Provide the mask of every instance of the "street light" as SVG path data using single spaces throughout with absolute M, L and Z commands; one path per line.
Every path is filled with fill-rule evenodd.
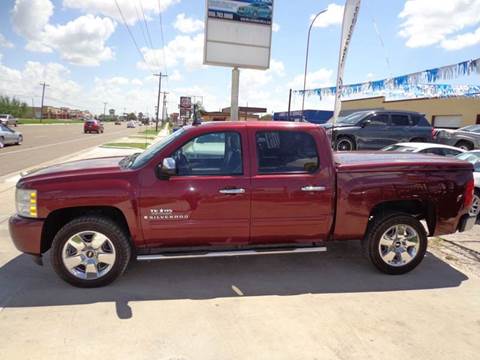
M 302 109 L 302 122 L 304 119 L 304 110 L 305 100 L 306 82 L 308 65 L 309 49 L 310 37 L 312 28 L 315 22 L 319 16 L 327 11 L 327 9 L 325 9 L 316 14 L 316 15 L 313 19 L 310 25 L 308 32 L 307 42 L 306 53 L 305 61 L 304 80 L 303 88 Z

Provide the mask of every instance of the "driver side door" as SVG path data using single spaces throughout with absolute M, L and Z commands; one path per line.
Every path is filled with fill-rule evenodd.
M 245 244 L 249 242 L 250 224 L 250 186 L 249 169 L 245 159 L 249 158 L 244 129 L 231 131 L 204 133 L 189 139 L 166 157 L 174 158 L 176 165 L 176 175 L 166 179 L 159 179 L 151 186 L 142 190 L 141 209 L 142 226 L 146 243 L 150 247 L 194 246 Z

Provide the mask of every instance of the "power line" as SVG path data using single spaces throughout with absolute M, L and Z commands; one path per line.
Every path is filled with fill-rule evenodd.
M 140 49 L 131 30 L 126 21 L 122 11 L 119 5 L 117 0 L 114 0 L 117 8 L 122 19 L 123 23 L 126 28 L 135 47 L 140 55 L 141 58 L 143 59 L 146 64 L 147 62 L 145 58 L 144 55 Z
M 151 36 L 148 24 L 146 18 L 142 2 L 141 0 L 138 0 L 143 18 L 143 20 L 145 27 L 148 39 L 148 42 L 144 35 L 145 42 L 150 48 L 153 52 L 154 47 Z M 153 56 L 155 63 L 159 70 L 160 72 L 161 68 L 160 63 L 157 57 Z M 144 34 L 143 30 L 143 26 L 142 29 L 142 34 Z
M 158 0 L 159 19 L 161 36 L 162 45 L 163 57 L 164 63 L 165 73 L 168 74 L 167 64 L 166 60 L 165 45 L 164 35 L 163 26 L 162 14 L 161 7 L 161 0 Z M 168 78 L 167 81 L 168 83 Z

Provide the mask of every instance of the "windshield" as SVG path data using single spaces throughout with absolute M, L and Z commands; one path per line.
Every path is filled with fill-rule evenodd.
M 186 131 L 183 129 L 181 129 L 165 137 L 158 142 L 154 144 L 147 149 L 143 153 L 138 154 L 130 166 L 132 168 L 138 168 L 142 166 L 152 159 L 156 154 L 183 134 Z
M 382 149 L 382 151 L 390 151 L 409 152 L 414 152 L 416 149 L 413 147 L 406 146 L 402 145 L 391 145 Z
M 470 126 L 466 126 L 459 129 L 459 131 L 465 131 L 469 132 L 480 133 L 480 125 L 468 125 Z
M 480 152 L 466 152 L 468 153 L 463 153 L 456 156 L 457 159 L 468 161 L 473 164 L 474 164 L 480 161 Z
M 344 124 L 349 124 L 354 125 L 358 123 L 368 112 L 356 112 L 347 116 L 338 118 L 337 121 L 337 123 Z

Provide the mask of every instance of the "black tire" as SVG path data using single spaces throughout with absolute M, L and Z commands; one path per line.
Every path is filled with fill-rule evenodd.
M 336 139 L 335 144 L 335 150 L 338 151 L 352 151 L 356 149 L 356 145 L 354 140 L 350 137 L 346 136 L 341 136 Z
M 65 281 L 77 287 L 89 288 L 105 286 L 111 283 L 118 277 L 123 274 L 130 260 L 132 250 L 125 231 L 113 221 L 104 217 L 92 216 L 83 216 L 69 222 L 60 229 L 54 238 L 50 253 L 52 266 L 57 274 Z M 83 231 L 96 231 L 106 236 L 112 242 L 115 252 L 115 261 L 111 268 L 104 276 L 94 279 L 81 279 L 70 273 L 70 271 L 66 268 L 62 259 L 62 251 L 65 244 L 69 238 Z
M 474 149 L 474 145 L 470 142 L 469 141 L 461 140 L 462 141 L 458 141 L 455 145 L 455 147 L 457 147 L 467 151 L 470 151 Z
M 16 144 L 19 145 L 21 145 L 23 141 L 23 137 L 24 136 L 20 135 L 18 140 Z
M 422 138 L 413 138 L 415 139 L 411 139 L 410 142 L 422 142 L 420 143 L 424 142 L 428 142 L 424 139 Z
M 480 212 L 478 212 L 478 208 L 480 200 L 480 189 L 476 188 L 475 187 L 474 194 L 474 198 L 472 206 L 472 208 L 469 213 L 470 216 L 475 216 L 477 217 L 477 221 L 475 222 L 479 223 L 480 219 Z M 477 208 L 476 214 L 475 215 L 475 211 L 473 211 L 473 206 L 476 206 Z
M 4 143 L 4 138 L 2 137 L 0 137 L 0 148 L 2 148 L 6 145 Z
M 382 272 L 393 275 L 397 275 L 406 273 L 418 266 L 423 259 L 425 255 L 427 247 L 427 235 L 425 229 L 419 220 L 407 214 L 401 213 L 391 213 L 374 219 L 368 227 L 366 235 L 363 241 L 363 245 L 365 254 L 375 267 Z M 398 265 L 394 266 L 387 263 L 382 257 L 380 247 L 380 241 L 385 233 L 391 228 L 397 225 L 406 225 L 414 229 L 418 236 L 418 249 L 412 259 L 407 263 L 403 265 Z

